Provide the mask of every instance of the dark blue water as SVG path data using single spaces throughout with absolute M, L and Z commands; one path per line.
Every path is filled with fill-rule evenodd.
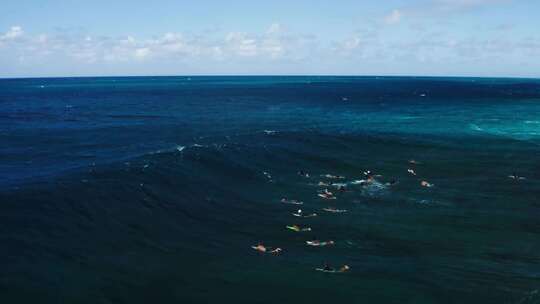
M 0 79 L 0 299 L 2 303 L 287 303 L 540 303 L 540 79 L 349 77 L 137 77 L 129 78 Z M 335 182 L 320 175 L 344 175 L 348 191 L 336 193 L 337 200 L 328 201 L 317 196 L 320 181 Z M 298 207 L 281 203 L 282 197 L 304 201 L 303 210 L 320 213 L 317 218 L 299 219 L 290 214 Z M 259 242 L 284 248 L 278 256 L 259 254 L 249 247 Z M 313 270 L 326 262 L 335 267 L 350 265 L 349 273 L 327 274 Z M 335 246 L 319 248 L 305 246 L 305 240 L 335 240 Z M 355 185 L 367 169 L 378 175 L 369 186 Z M 311 232 L 297 233 L 284 229 L 293 223 L 311 227 Z M 333 215 L 320 210 L 329 205 L 349 212 Z M 525 178 L 519 181 L 507 177 L 514 173 Z M 419 185 L 424 179 L 435 186 L 429 188 Z M 309 174 L 309 178 L 297 175 L 301 169 Z M 417 175 L 408 174 L 407 169 L 414 169 Z

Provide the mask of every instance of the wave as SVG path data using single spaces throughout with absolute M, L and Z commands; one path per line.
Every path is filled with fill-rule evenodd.
M 475 124 L 469 124 L 469 128 L 475 131 L 484 131 L 484 129 L 479 126 Z
M 482 184 L 453 183 L 453 179 L 435 180 L 441 176 L 465 176 L 495 172 L 492 166 L 478 168 L 489 152 L 495 163 L 502 160 L 508 140 L 495 152 L 484 147 L 487 140 L 479 139 L 482 149 L 461 150 L 466 144 L 463 138 L 441 145 L 422 137 L 333 135 L 301 132 L 283 132 L 278 136 L 263 136 L 258 132 L 241 138 L 188 142 L 112 164 L 92 166 L 92 171 L 75 172 L 36 187 L 0 194 L 2 214 L 6 215 L 3 225 L 10 235 L 3 272 L 25 274 L 24 285 L 37 281 L 46 289 L 56 288 L 58 280 L 51 278 L 50 269 L 68 269 L 67 273 L 54 274 L 65 280 L 75 274 L 91 282 L 81 293 L 87 295 L 106 293 L 111 283 L 130 285 L 132 276 L 151 286 L 158 280 L 158 291 L 165 293 L 159 286 L 171 277 L 200 286 L 211 283 L 216 276 L 226 278 L 241 265 L 253 266 L 260 278 L 270 271 L 302 271 L 309 277 L 311 270 L 326 259 L 350 264 L 355 271 L 370 267 L 364 260 L 373 256 L 375 263 L 387 258 L 390 264 L 404 254 L 421 257 L 427 254 L 456 256 L 461 246 L 473 246 L 480 251 L 491 250 L 493 242 L 486 245 L 463 243 L 473 232 L 482 237 L 491 232 L 491 218 L 486 215 L 500 216 L 508 197 L 503 195 L 501 206 L 493 205 L 502 193 L 479 195 Z M 297 224 L 312 227 L 316 237 L 336 240 L 336 246 L 327 251 L 314 251 L 305 248 L 297 237 L 283 229 L 298 220 L 289 214 L 296 207 L 281 203 L 282 197 L 303 201 L 302 210 L 320 213 L 316 219 Z M 258 242 L 284 247 L 284 254 L 272 260 L 271 269 L 248 247 Z M 426 192 L 406 170 L 412 155 L 419 160 L 417 171 L 439 186 Z M 346 186 L 347 192 L 333 191 L 338 199 L 330 201 L 317 198 L 321 178 L 334 186 Z M 364 186 L 360 180 L 367 167 L 383 176 Z M 515 276 L 505 267 L 493 270 L 498 274 L 489 284 L 495 284 L 503 275 L 510 279 Z M 524 220 L 524 213 L 516 216 L 511 213 L 503 219 L 518 227 Z M 319 211 L 334 204 L 348 213 L 330 215 Z M 509 186 L 494 179 L 490 183 L 490 192 Z M 535 150 L 521 157 L 537 162 L 538 156 Z M 296 282 L 283 275 L 284 289 Z M 485 212 L 487 220 L 474 217 L 478 209 Z M 400 182 L 389 187 L 383 182 L 395 178 Z M 520 238 L 524 234 L 519 230 L 505 232 Z M 440 233 L 451 233 L 449 237 L 439 243 Z M 455 276 L 455 272 L 439 270 L 442 275 Z M 489 236 L 497 241 L 499 230 Z M 512 197 L 512 209 L 520 204 Z M 402 270 L 398 267 L 392 270 L 399 276 Z M 12 287 L 18 291 L 26 286 Z

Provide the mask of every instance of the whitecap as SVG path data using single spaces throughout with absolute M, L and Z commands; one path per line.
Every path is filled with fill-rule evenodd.
M 360 180 L 354 180 L 349 183 L 354 185 L 358 184 L 363 184 L 367 182 L 367 180 L 362 179 Z
M 482 128 L 475 124 L 471 124 L 469 125 L 470 129 L 477 131 L 485 131 Z
M 182 152 L 185 148 L 185 146 L 180 146 L 180 145 L 176 147 L 176 150 L 180 152 Z

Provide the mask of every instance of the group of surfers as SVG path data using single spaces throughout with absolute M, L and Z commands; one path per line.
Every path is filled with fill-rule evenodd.
M 252 248 L 262 253 L 278 254 L 283 251 L 280 247 L 268 247 L 259 242 L 256 246 L 252 246 Z M 346 272 L 350 270 L 348 264 L 336 269 L 332 267 L 326 262 L 323 267 L 315 269 L 319 271 L 335 273 L 338 272 Z M 363 172 L 366 178 L 357 182 L 362 186 L 367 186 L 375 182 L 375 177 L 370 170 Z M 325 187 L 335 186 L 338 192 L 346 192 L 346 184 L 319 181 L 318 186 Z M 327 241 L 314 240 L 305 242 L 308 246 L 321 247 L 334 245 L 336 243 L 331 240 Z M 319 191 L 318 196 L 324 199 L 331 200 L 337 199 L 334 193 L 325 188 L 324 190 Z M 308 232 L 313 230 L 309 227 L 302 227 L 295 224 L 286 226 L 287 229 L 297 232 Z M 300 208 L 291 215 L 303 218 L 317 217 L 317 213 L 312 213 L 306 214 Z M 321 210 L 332 213 L 340 213 L 347 212 L 347 210 L 341 209 L 337 209 L 333 207 L 326 207 Z M 343 176 L 327 174 L 320 176 L 327 179 L 342 180 L 346 178 Z M 295 205 L 303 205 L 303 201 L 291 200 L 284 198 L 280 202 Z M 425 180 L 421 180 L 419 185 L 429 188 L 433 187 L 434 185 Z M 525 178 L 514 173 L 508 177 L 515 180 L 524 180 Z M 303 177 L 310 178 L 309 174 L 303 171 L 299 171 L 297 174 Z M 407 172 L 413 176 L 417 176 L 417 174 L 413 168 L 408 168 Z M 387 186 L 391 186 L 397 184 L 397 180 L 393 179 L 386 183 Z M 420 164 L 421 163 L 410 159 L 409 164 L 413 166 Z

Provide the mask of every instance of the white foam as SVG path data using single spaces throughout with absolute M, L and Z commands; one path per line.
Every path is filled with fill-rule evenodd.
M 482 128 L 475 124 L 471 124 L 469 125 L 470 129 L 477 131 L 485 131 Z

